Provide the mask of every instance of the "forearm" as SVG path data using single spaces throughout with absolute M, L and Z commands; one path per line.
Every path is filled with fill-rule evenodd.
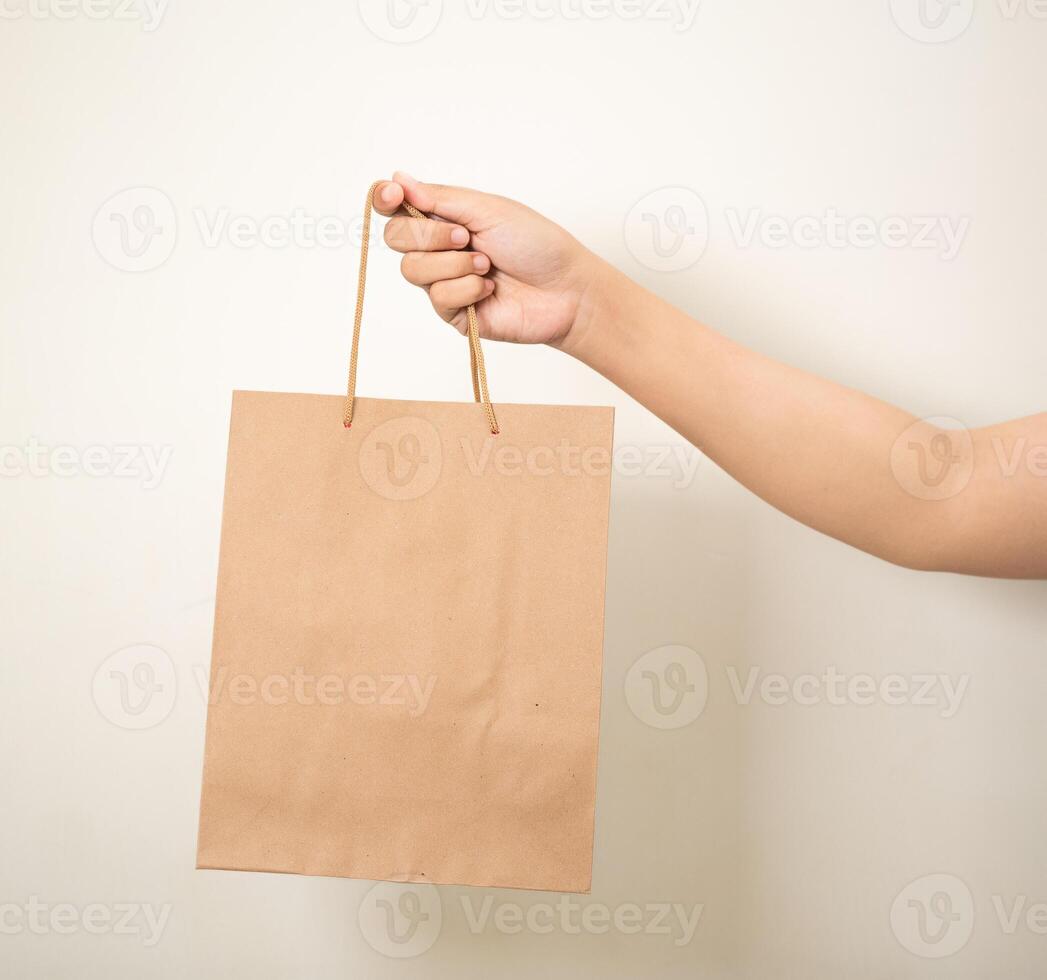
M 962 492 L 945 484 L 935 500 L 908 484 L 891 459 L 915 467 L 919 454 L 897 456 L 898 439 L 917 421 L 912 415 L 871 397 L 752 352 L 705 327 L 601 263 L 578 323 L 563 345 L 565 350 L 600 372 L 664 420 L 740 482 L 775 507 L 811 527 L 889 561 L 913 567 L 994 575 L 1047 576 L 1047 531 L 1043 527 L 1047 479 L 1025 480 L 1026 472 L 1015 474 L 1016 484 L 999 487 L 991 429 L 958 437 L 955 453 L 968 453 L 970 466 L 960 459 L 947 479 L 964 481 Z M 1021 543 L 1007 540 L 1013 525 L 1003 511 L 1017 503 L 1030 513 L 1043 547 L 1037 559 Z M 942 434 L 919 425 L 913 438 L 926 443 Z

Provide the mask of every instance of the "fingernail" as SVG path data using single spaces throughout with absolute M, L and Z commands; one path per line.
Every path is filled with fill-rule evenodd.
M 381 191 L 381 199 L 385 202 L 390 203 L 395 199 L 396 195 L 393 184 L 386 184 Z
M 485 280 L 486 284 L 486 288 L 487 292 L 493 292 L 494 288 L 495 288 L 495 284 L 494 280 L 488 279 Z
M 450 237 L 453 244 L 462 245 L 468 242 L 469 234 L 466 229 L 459 227 L 452 230 Z
M 483 272 L 487 269 L 489 261 L 486 256 L 480 255 L 473 256 L 473 265 L 475 270 L 479 272 Z

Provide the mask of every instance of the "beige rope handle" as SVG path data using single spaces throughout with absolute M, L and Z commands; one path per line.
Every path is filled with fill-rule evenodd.
M 381 181 L 377 181 L 368 188 L 364 211 L 356 303 L 345 408 L 343 422 L 345 428 L 350 428 L 353 419 L 360 333 L 362 321 L 370 231 L 374 194 Z M 474 400 L 484 406 L 492 434 L 499 434 L 499 427 L 493 406 L 490 400 L 483 354 L 480 342 L 478 321 L 474 304 L 470 304 L 467 309 L 470 361 Z M 423 218 L 428 217 L 405 201 L 403 207 L 412 217 Z

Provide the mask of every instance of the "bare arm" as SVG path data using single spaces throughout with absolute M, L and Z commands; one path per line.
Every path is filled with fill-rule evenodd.
M 577 321 L 561 346 L 636 398 L 762 499 L 806 525 L 891 562 L 914 568 L 1006 577 L 1047 577 L 1047 413 L 974 431 L 939 429 L 879 400 L 752 352 L 693 320 L 609 267 L 595 279 Z
M 379 209 L 394 214 L 403 199 L 446 220 L 434 223 L 396 216 L 387 224 L 386 241 L 405 254 L 403 275 L 426 290 L 443 319 L 464 330 L 464 306 L 476 302 L 483 335 L 492 339 L 550 343 L 594 368 L 673 427 L 746 487 L 780 510 L 811 527 L 886 560 L 912 568 L 1004 577 L 1047 578 L 1047 413 L 973 431 L 937 428 L 874 398 L 747 350 L 684 314 L 599 259 L 559 227 L 514 201 L 466 190 L 419 183 L 402 175 L 379 190 Z M 450 238 L 458 226 L 470 233 L 463 243 Z

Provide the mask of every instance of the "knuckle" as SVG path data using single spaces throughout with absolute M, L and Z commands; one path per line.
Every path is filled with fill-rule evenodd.
M 451 232 L 453 226 L 446 222 L 439 222 L 433 221 L 431 230 L 433 243 L 442 250 L 451 251 L 456 251 L 461 247 L 454 244 L 451 240 Z
M 443 184 L 431 183 L 426 184 L 428 210 L 437 212 L 439 211 L 441 199 L 446 196 L 447 186 Z
M 406 224 L 404 238 L 410 243 L 409 247 L 416 251 L 421 250 L 426 250 L 429 245 L 430 238 L 428 231 L 423 222 L 418 219 L 410 218 L 412 219 L 405 219 Z
M 433 283 L 430 289 L 430 298 L 433 304 L 438 310 L 448 308 L 448 301 L 449 295 L 446 281 Z
M 419 269 L 418 257 L 417 253 L 411 252 L 407 252 L 403 256 L 400 262 L 400 270 L 403 277 L 408 281 L 417 284 L 417 280 Z
M 407 232 L 410 242 L 410 247 L 419 252 L 432 251 L 432 229 L 427 226 L 432 223 L 424 218 L 408 218 Z

